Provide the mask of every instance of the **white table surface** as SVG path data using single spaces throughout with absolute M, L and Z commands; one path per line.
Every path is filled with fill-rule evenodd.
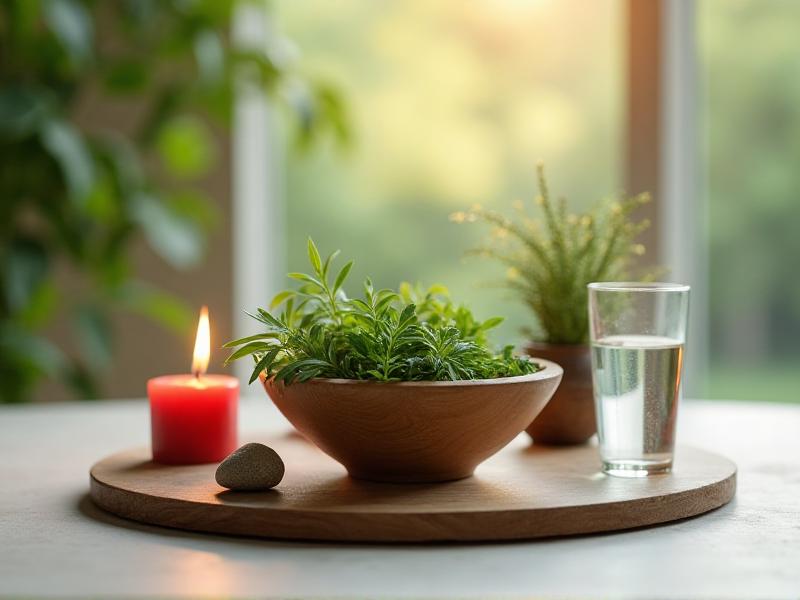
M 135 524 L 100 511 L 87 498 L 89 466 L 104 455 L 148 442 L 148 413 L 144 401 L 109 402 L 0 407 L 0 596 L 179 596 L 315 598 L 356 597 L 392 597 L 683 598 L 800 598 L 800 406 L 741 403 L 685 402 L 681 414 L 678 440 L 727 455 L 739 464 L 739 489 L 733 503 L 706 515 L 676 523 L 634 531 L 545 541 L 473 545 L 389 546 L 275 542 L 204 535 Z M 243 401 L 241 415 L 243 440 L 248 432 L 277 430 L 287 425 L 265 398 Z

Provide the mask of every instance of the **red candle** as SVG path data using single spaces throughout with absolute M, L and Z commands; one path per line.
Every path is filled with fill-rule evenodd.
M 205 374 L 210 357 L 210 331 L 207 308 L 202 308 L 195 346 L 192 374 L 161 376 L 148 380 L 148 395 L 150 400 L 153 461 L 166 464 L 193 464 L 219 462 L 237 448 L 237 427 L 238 379 L 229 376 Z

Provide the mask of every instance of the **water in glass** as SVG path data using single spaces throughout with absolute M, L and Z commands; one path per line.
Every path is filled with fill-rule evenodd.
M 603 470 L 611 474 L 630 476 L 645 476 L 649 474 L 669 471 L 671 467 L 683 355 L 683 342 L 665 337 L 646 335 L 619 335 L 602 338 L 592 343 L 592 352 L 595 398 Z

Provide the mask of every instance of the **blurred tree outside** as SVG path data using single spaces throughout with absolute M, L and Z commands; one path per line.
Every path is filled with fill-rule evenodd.
M 347 96 L 354 144 L 345 156 L 321 145 L 306 161 L 288 166 L 286 209 L 289 270 L 300 270 L 305 263 L 305 239 L 310 234 L 326 252 L 338 249 L 356 260 L 348 292 L 353 292 L 367 273 L 389 288 L 402 280 L 445 284 L 483 318 L 498 315 L 509 317 L 494 336 L 494 343 L 519 341 L 522 326 L 532 324 L 533 315 L 496 284 L 506 276 L 497 266 L 479 258 L 462 258 L 485 237 L 485 229 L 460 227 L 447 219 L 449 214 L 477 203 L 509 213 L 513 200 L 531 200 L 536 192 L 535 164 L 541 159 L 546 163 L 553 194 L 566 195 L 577 210 L 621 189 L 623 4 L 617 1 L 479 0 L 474 2 L 411 0 L 380 2 L 365 0 L 281 0 L 276 6 L 281 25 L 303 50 L 299 63 L 306 73 L 331 79 Z
M 288 167 L 287 198 L 288 253 L 291 270 L 303 266 L 304 238 L 310 233 L 326 251 L 338 248 L 357 258 L 352 283 L 369 272 L 387 287 L 402 279 L 443 282 L 472 304 L 479 316 L 505 315 L 509 318 L 499 331 L 502 341 L 517 341 L 533 317 L 519 304 L 486 283 L 503 279 L 495 266 L 476 259 L 462 260 L 464 251 L 477 245 L 482 232 L 448 223 L 446 215 L 476 203 L 508 212 L 512 201 L 534 195 L 533 165 L 541 158 L 547 165 L 553 191 L 582 208 L 621 188 L 624 95 L 623 50 L 624 2 L 480 0 L 475 2 L 407 0 L 376 3 L 365 0 L 281 0 L 277 12 L 284 27 L 303 49 L 301 64 L 306 73 L 323 74 L 339 84 L 351 100 L 354 144 L 349 156 L 338 155 L 322 147 L 306 162 Z M 701 122 L 708 172 L 711 265 L 710 296 L 711 369 L 706 392 L 710 397 L 797 401 L 800 318 L 800 285 L 791 258 L 798 254 L 800 184 L 792 158 L 800 153 L 800 38 L 800 3 L 787 0 L 700 0 L 697 4 L 702 92 Z
M 195 319 L 180 299 L 160 291 L 137 277 L 129 256 L 132 243 L 143 236 L 155 252 L 177 270 L 201 263 L 207 234 L 216 222 L 215 199 L 207 196 L 195 182 L 218 158 L 211 125 L 230 121 L 235 92 L 243 85 L 259 85 L 285 106 L 302 143 L 323 129 L 342 135 L 344 124 L 338 96 L 318 79 L 299 78 L 285 51 L 290 43 L 277 34 L 262 49 L 232 49 L 227 37 L 237 0 L 122 0 L 114 3 L 91 0 L 11 0 L 0 5 L 0 331 L 0 402 L 25 401 L 43 378 L 60 378 L 80 397 L 97 397 L 96 376 L 113 357 L 112 310 L 128 310 L 146 316 L 183 335 Z M 100 95 L 105 103 L 138 107 L 136 120 L 98 131 L 79 124 L 73 113 L 86 95 Z M 78 352 L 57 347 L 45 333 L 58 314 L 67 316 Z M 67 272 L 68 286 L 56 283 L 56 272 Z
M 800 253 L 800 179 L 797 166 L 800 158 L 800 52 L 800 3 L 783 0 L 704 0 L 697 3 L 704 102 L 701 121 L 706 131 L 707 188 L 710 214 L 710 321 L 711 363 L 707 395 L 716 398 L 775 400 L 800 402 L 800 372 L 800 280 L 794 260 Z

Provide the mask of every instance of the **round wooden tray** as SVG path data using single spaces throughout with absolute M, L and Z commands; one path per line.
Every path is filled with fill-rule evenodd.
M 527 445 L 524 435 L 479 467 L 473 477 L 454 482 L 434 484 L 379 484 L 350 479 L 342 467 L 295 433 L 261 440 L 276 449 L 286 463 L 286 477 L 276 489 L 259 493 L 230 492 L 219 487 L 214 480 L 216 465 L 168 466 L 151 463 L 149 450 L 144 448 L 117 453 L 95 464 L 91 470 L 91 496 L 98 505 L 116 515 L 147 523 L 198 531 L 272 538 L 342 541 L 395 542 L 513 540 L 612 531 L 656 524 L 701 514 L 727 503 L 735 494 L 736 468 L 730 460 L 712 453 L 688 447 L 679 447 L 673 474 L 636 479 L 613 478 L 600 474 L 597 447 L 543 448 Z

